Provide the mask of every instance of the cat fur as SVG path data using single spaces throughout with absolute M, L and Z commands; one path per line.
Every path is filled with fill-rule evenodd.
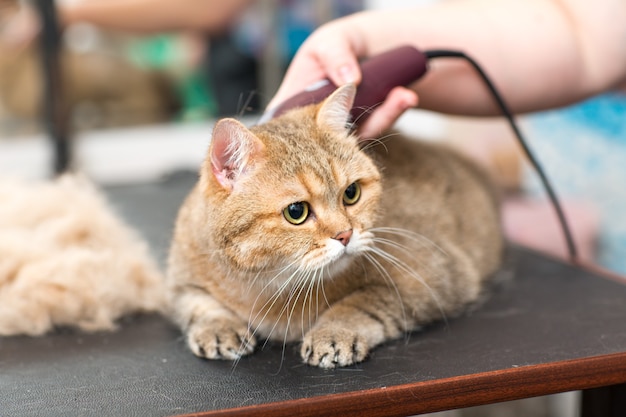
M 66 175 L 54 181 L 35 183 L 5 179 L 0 182 L 0 335 L 41 335 L 61 326 L 72 326 L 84 331 L 109 330 L 114 329 L 116 320 L 130 313 L 162 311 L 165 301 L 162 274 L 150 255 L 147 244 L 120 220 L 101 194 L 86 178 L 74 175 Z

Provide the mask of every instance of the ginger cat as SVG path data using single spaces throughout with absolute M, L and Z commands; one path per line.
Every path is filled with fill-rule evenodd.
M 331 368 L 362 362 L 373 347 L 433 321 L 460 313 L 469 304 L 477 300 L 489 275 L 498 268 L 503 247 L 497 202 L 484 174 L 469 162 L 444 148 L 395 136 L 385 143 L 371 142 L 365 146 L 346 128 L 355 93 L 354 85 L 342 86 L 321 104 L 290 111 L 279 118 L 249 129 L 231 118 L 218 121 L 198 183 L 180 209 L 170 254 L 167 283 L 175 320 L 185 333 L 190 349 L 199 357 L 236 360 L 252 352 L 259 338 L 285 342 L 301 340 L 301 357 L 308 365 Z

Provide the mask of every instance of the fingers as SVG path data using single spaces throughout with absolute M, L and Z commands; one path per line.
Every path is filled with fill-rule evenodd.
M 378 138 L 380 135 L 393 126 L 396 121 L 406 110 L 417 106 L 418 102 L 418 95 L 413 91 L 404 87 L 395 87 L 388 95 L 384 102 L 374 110 L 364 123 L 359 128 L 357 132 L 362 141 Z
M 40 26 L 39 21 L 35 13 L 30 7 L 24 6 L 9 20 L 3 29 L 1 35 L 1 40 L 8 45 L 18 49 L 28 46 L 37 36 L 40 30 Z
M 273 108 L 292 96 L 300 92 L 317 81 L 327 78 L 338 86 L 348 83 L 360 83 L 361 75 L 358 58 L 362 53 L 358 44 L 342 25 L 334 22 L 323 26 L 311 35 L 300 48 L 292 61 L 276 94 L 267 107 Z
M 361 73 L 357 58 L 357 54 L 353 47 L 349 43 L 344 40 L 343 42 L 329 42 L 319 46 L 316 55 L 320 65 L 326 75 L 335 85 L 340 86 L 349 83 L 353 83 L 358 84 L 361 79 Z
M 289 98 L 303 90 L 308 86 L 319 80 L 327 78 L 315 55 L 301 49 L 294 58 L 288 69 L 282 82 L 276 94 L 266 107 L 270 109 L 277 106 Z

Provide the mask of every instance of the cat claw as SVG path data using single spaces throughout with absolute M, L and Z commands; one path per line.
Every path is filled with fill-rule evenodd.
M 196 326 L 189 330 L 187 338 L 188 345 L 194 354 L 199 357 L 210 359 L 238 360 L 252 353 L 256 346 L 256 340 L 249 332 L 247 327 L 241 327 L 236 329 L 232 327 L 224 327 L 213 325 L 206 326 Z
M 309 365 L 327 369 L 332 369 L 347 366 L 361 362 L 367 357 L 368 351 L 367 342 L 359 335 L 350 331 L 343 331 L 335 333 L 330 333 L 327 331 L 318 331 L 317 334 L 308 334 L 303 341 L 301 352 L 302 360 Z

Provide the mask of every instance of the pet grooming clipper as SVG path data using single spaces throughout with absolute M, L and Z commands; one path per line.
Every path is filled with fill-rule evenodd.
M 412 46 L 403 46 L 375 56 L 361 63 L 362 81 L 358 86 L 354 104 L 351 113 L 354 123 L 362 123 L 376 105 L 382 103 L 390 91 L 397 86 L 407 86 L 421 77 L 427 70 L 427 56 Z M 263 114 L 259 123 L 263 123 L 293 108 L 300 107 L 320 102 L 331 94 L 338 87 L 327 78 L 311 85 L 304 90 Z

